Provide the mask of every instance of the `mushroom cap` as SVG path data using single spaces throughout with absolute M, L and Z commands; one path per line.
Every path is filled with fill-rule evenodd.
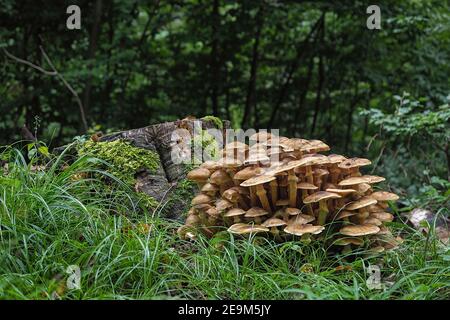
M 322 226 L 316 226 L 309 224 L 292 223 L 283 229 L 287 233 L 295 235 L 300 236 L 304 234 L 318 234 L 322 232 L 325 228 Z
M 374 217 L 369 217 L 364 220 L 364 224 L 372 224 L 376 226 L 378 226 L 382 225 L 382 221 L 381 221 L 378 219 Z
M 290 204 L 289 199 L 278 199 L 276 202 L 276 206 L 285 206 L 289 204 L 289 202 Z
M 364 178 L 364 176 L 357 176 L 355 177 L 350 177 L 340 181 L 338 184 L 340 186 L 352 186 L 364 183 L 367 183 L 368 179 Z
M 260 152 L 252 153 L 252 151 L 244 162 L 244 165 L 252 164 L 256 164 L 259 162 L 265 163 L 270 161 L 270 159 L 265 152 L 263 153 Z
M 378 204 L 374 204 L 376 205 L 372 205 L 368 207 L 368 211 L 372 213 L 375 212 L 383 212 L 386 210 Z
M 341 196 L 345 196 L 356 192 L 356 190 L 352 189 L 343 189 L 329 188 L 325 190 L 328 192 L 335 193 L 341 195 Z
M 243 235 L 244 234 L 255 233 L 262 232 L 266 232 L 270 230 L 266 227 L 259 225 L 251 225 L 243 223 L 236 223 L 238 224 L 234 224 L 227 229 L 231 233 Z
M 330 150 L 330 147 L 326 144 L 323 142 L 319 140 L 306 140 L 306 144 L 305 142 L 300 148 L 301 151 L 311 152 L 313 151 L 318 152 L 322 151 L 326 151 Z
M 220 214 L 216 207 L 213 207 L 209 208 L 206 212 L 209 216 L 213 216 L 215 217 L 220 216 Z
M 340 233 L 344 235 L 351 236 L 361 236 L 375 234 L 379 232 L 380 228 L 377 226 L 370 224 L 365 224 L 361 225 L 356 225 L 344 226 L 344 227 L 340 229 Z
M 233 203 L 225 199 L 220 199 L 216 201 L 216 206 L 217 210 L 221 212 L 232 207 L 233 207 Z
M 385 251 L 385 248 L 382 246 L 377 246 L 370 248 L 369 251 L 375 253 L 380 253 Z
M 297 189 L 306 190 L 316 190 L 319 188 L 313 184 L 305 182 L 299 182 L 301 183 L 297 183 Z
M 331 154 L 327 156 L 330 163 L 331 164 L 335 164 L 340 163 L 348 158 L 345 158 L 347 157 L 341 155 L 335 154 Z
M 313 171 L 313 175 L 317 177 L 321 177 L 325 175 L 328 175 L 329 173 L 329 171 L 325 169 L 318 168 Z
M 210 177 L 210 183 L 216 184 L 217 185 L 221 185 L 228 181 L 232 180 L 231 179 L 230 176 L 223 170 L 222 169 L 215 171 Z
M 249 148 L 250 147 L 246 144 L 242 142 L 238 141 L 232 141 L 234 142 L 227 143 L 224 148 L 225 149 L 237 149 L 248 150 Z
M 198 225 L 202 222 L 201 221 L 200 218 L 196 215 L 190 215 L 186 218 L 185 225 L 193 226 Z
M 305 154 L 302 159 L 298 160 L 300 163 L 300 165 L 298 166 L 302 167 L 314 165 L 328 164 L 329 162 L 328 157 L 324 155 L 320 154 Z
M 392 222 L 394 218 L 395 217 L 391 214 L 387 212 L 373 212 L 369 214 L 371 218 L 375 218 L 383 222 Z
M 393 193 L 385 191 L 375 191 L 377 192 L 373 192 L 370 196 L 378 201 L 395 201 L 399 199 L 399 196 Z
M 193 205 L 193 209 L 194 208 L 198 211 L 206 212 L 206 211 L 212 207 L 211 205 L 207 203 L 205 203 L 201 204 Z
M 199 194 L 193 198 L 191 202 L 191 205 L 194 206 L 202 204 L 209 204 L 213 199 L 209 196 L 205 194 Z
M 332 243 L 335 245 L 344 246 L 350 244 L 357 245 L 355 246 L 360 246 L 364 244 L 364 240 L 360 238 L 356 237 L 347 237 L 338 239 L 334 242 Z
M 245 213 L 245 217 L 250 218 L 254 217 L 258 217 L 263 216 L 268 214 L 268 212 L 262 208 L 256 207 L 252 207 Z
M 247 180 L 257 175 L 258 175 L 262 174 L 264 170 L 262 168 L 258 167 L 247 167 L 241 170 L 236 173 L 235 174 L 233 178 L 236 180 Z
M 382 182 L 386 180 L 384 177 L 373 175 L 364 175 L 363 178 L 364 176 L 367 180 L 367 183 L 372 184 Z
M 187 175 L 187 179 L 193 181 L 207 181 L 211 174 L 209 170 L 208 169 L 199 167 L 190 171 Z
M 219 187 L 215 185 L 210 183 L 206 183 L 202 188 L 201 191 L 204 192 L 217 192 L 219 189 Z
M 223 198 L 233 203 L 235 203 L 239 200 L 240 196 L 239 191 L 235 189 L 231 188 L 226 190 L 225 190 L 222 195 Z
M 288 215 L 292 216 L 297 215 L 301 213 L 301 210 L 297 208 L 286 208 L 285 211 Z
M 337 194 L 325 191 L 319 191 L 310 195 L 303 200 L 304 203 L 306 204 L 319 202 L 324 200 L 341 198 L 341 196 Z
M 359 167 L 369 165 L 371 164 L 371 161 L 368 159 L 363 158 L 359 158 L 355 157 L 356 158 L 350 158 L 343 161 L 339 164 L 338 165 L 339 168 L 344 169 L 356 168 Z
M 260 176 L 256 176 L 252 178 L 246 180 L 240 184 L 240 186 L 245 187 L 247 187 L 259 185 L 270 182 L 271 181 L 277 179 L 273 176 L 261 175 Z
M 286 163 L 283 163 L 278 166 L 277 167 L 270 170 L 270 173 L 274 175 L 279 173 L 291 170 L 297 167 L 301 166 L 301 164 L 300 160 L 293 160 Z
M 238 159 L 228 155 L 229 156 L 223 157 L 217 161 L 223 168 L 237 168 L 242 166 L 242 162 Z
M 286 222 L 284 220 L 277 218 L 270 218 L 268 219 L 262 223 L 262 226 L 269 228 L 272 227 L 276 227 L 286 225 Z
M 220 164 L 215 161 L 210 160 L 203 162 L 200 166 L 200 168 L 208 169 L 211 172 L 215 171 L 221 168 L 221 164 Z
M 308 215 L 300 213 L 301 214 L 296 215 L 291 219 L 290 219 L 288 224 L 291 223 L 307 224 L 315 220 L 315 217 Z
M 377 200 L 374 199 L 368 196 L 365 196 L 355 201 L 350 203 L 346 206 L 346 210 L 357 210 L 377 203 Z
M 362 194 L 366 192 L 371 189 L 371 188 L 370 184 L 366 183 L 362 183 L 357 185 L 356 186 L 356 190 L 358 193 L 362 193 Z
M 224 217 L 233 217 L 243 215 L 245 215 L 246 211 L 240 208 L 233 208 L 224 214 Z
M 358 214 L 358 212 L 356 211 L 351 211 L 344 210 L 340 211 L 337 215 L 335 219 L 338 220 L 351 216 Z

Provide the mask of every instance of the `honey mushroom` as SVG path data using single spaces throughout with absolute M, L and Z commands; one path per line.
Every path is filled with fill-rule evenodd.
M 347 159 L 347 158 L 341 155 L 334 154 L 330 154 L 329 156 L 328 154 L 329 165 L 328 169 L 330 173 L 330 181 L 333 185 L 337 183 L 342 170 L 338 167 L 338 164 Z
M 346 210 L 353 211 L 358 210 L 358 214 L 356 215 L 355 216 L 359 224 L 363 224 L 366 218 L 367 219 L 368 218 L 370 214 L 369 215 L 368 207 L 377 203 L 377 200 L 374 199 L 368 196 L 366 196 L 348 204 L 345 208 Z
M 349 174 L 347 175 L 353 177 L 357 176 L 361 176 L 361 173 L 359 172 L 359 168 L 363 166 L 371 165 L 371 161 L 368 159 L 354 157 L 356 158 L 350 158 L 343 161 L 338 164 L 338 168 L 345 170 Z
M 292 223 L 287 225 L 288 226 L 284 228 L 284 232 L 296 236 L 300 236 L 302 241 L 309 242 L 311 241 L 311 237 L 310 239 L 311 234 L 318 234 L 322 232 L 325 228 L 322 226 L 316 226 L 309 224 L 304 224 L 297 222 L 296 223 Z
M 207 183 L 201 188 L 201 192 L 213 198 L 216 196 L 219 190 L 219 187 L 216 185 L 210 183 Z
M 358 246 L 362 246 L 364 244 L 364 240 L 362 238 L 356 237 L 346 237 L 344 238 L 340 238 L 333 242 L 334 245 L 343 246 L 342 253 L 343 254 L 350 254 L 352 251 L 352 245 Z
M 214 184 L 219 186 L 219 190 L 221 195 L 229 188 L 230 188 L 235 185 L 234 184 L 234 183 L 226 171 L 222 169 L 220 169 L 211 174 L 210 179 L 210 183 Z
M 297 189 L 300 189 L 302 193 L 302 200 L 304 204 L 304 199 L 309 195 L 308 191 L 314 191 L 318 189 L 318 187 L 313 184 L 312 184 L 305 182 L 301 182 L 297 184 Z M 308 212 L 308 214 L 313 215 L 313 212 L 311 204 L 305 204 Z
M 233 208 L 229 210 L 223 215 L 225 219 L 226 218 L 233 218 L 233 223 L 241 223 L 242 221 L 242 217 L 245 215 L 246 211 L 240 208 Z
M 202 188 L 207 182 L 210 175 L 211 174 L 209 170 L 205 168 L 196 168 L 188 173 L 187 175 L 187 179 L 195 182 L 200 190 L 202 189 Z
M 237 207 L 238 205 L 245 210 L 249 209 L 248 208 L 247 204 L 244 199 L 241 195 L 239 187 L 233 187 L 229 189 L 228 189 L 223 193 L 222 197 L 227 200 L 233 203 L 234 207 Z
M 252 220 L 257 224 L 261 224 L 262 220 L 262 217 L 267 215 L 270 213 L 265 210 L 261 208 L 257 207 L 252 207 L 245 213 L 244 217 Z
M 258 197 L 260 201 L 263 208 L 268 212 L 272 212 L 272 209 L 268 200 L 266 192 L 263 185 L 265 183 L 267 183 L 277 178 L 273 177 L 275 176 L 271 176 L 261 175 L 262 176 L 257 176 L 249 179 L 241 183 L 242 188 L 243 187 L 254 187 L 256 188 L 256 194 Z M 250 194 L 255 191 L 250 188 Z
M 269 229 L 263 226 L 259 225 L 250 225 L 243 223 L 236 223 L 238 224 L 234 224 L 228 228 L 228 232 L 235 234 L 242 235 L 254 234 L 263 232 L 267 232 L 270 230 Z
M 280 231 L 278 228 L 279 227 L 285 226 L 287 224 L 284 220 L 277 218 L 272 217 L 263 222 L 262 225 L 263 226 L 267 228 L 269 228 L 271 234 L 274 236 L 275 240 L 281 240 Z
M 312 194 L 305 198 L 304 201 L 305 204 L 317 203 L 318 201 L 319 205 L 319 209 L 318 220 L 317 218 L 318 225 L 323 225 L 327 222 L 326 221 L 329 211 L 328 207 L 327 202 L 330 199 L 336 199 L 341 197 L 340 195 L 333 193 L 325 191 L 319 191 L 317 192 Z

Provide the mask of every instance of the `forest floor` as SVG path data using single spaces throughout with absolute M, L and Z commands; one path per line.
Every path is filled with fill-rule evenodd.
M 159 218 L 157 213 L 145 213 L 137 206 L 131 190 L 119 181 L 108 187 L 85 173 L 107 174 L 92 168 L 89 158 L 81 158 L 62 171 L 57 170 L 57 162 L 43 171 L 26 164 L 19 155 L 8 175 L 0 175 L 0 298 L 5 299 L 271 299 L 450 299 L 450 252 L 448 246 L 441 243 L 432 230 L 426 235 L 397 220 L 390 224 L 396 234 L 405 240 L 398 248 L 370 256 L 362 248 L 350 257 L 327 252 L 323 242 L 316 241 L 306 245 L 296 241 L 279 243 L 261 237 L 238 239 L 224 232 L 212 239 L 200 238 L 194 241 L 182 241 L 175 235 L 180 222 Z M 68 265 L 80 269 L 80 287 L 68 288 L 67 281 L 71 274 L 66 273 Z

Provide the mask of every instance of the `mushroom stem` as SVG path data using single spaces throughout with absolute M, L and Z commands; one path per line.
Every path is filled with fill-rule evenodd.
M 342 254 L 347 255 L 351 254 L 352 251 L 351 244 L 348 244 L 344 246 L 342 250 Z
M 307 181 L 307 182 L 311 184 L 314 184 L 313 173 L 311 166 L 307 166 L 305 167 L 306 169 L 306 175 L 305 173 Z
M 318 225 L 324 225 L 326 222 L 327 217 L 329 212 L 326 200 L 321 200 L 323 201 L 319 201 L 319 210 L 318 221 Z
M 250 186 L 249 188 L 250 194 L 250 199 L 252 208 L 253 207 L 258 206 L 258 198 L 256 194 L 255 188 L 254 186 Z
M 311 235 L 308 233 L 304 234 L 301 237 L 301 241 L 307 244 L 311 242 Z
M 288 182 L 289 186 L 289 201 L 290 207 L 296 208 L 297 189 L 297 181 L 298 179 L 295 174 L 293 169 L 291 170 L 289 170 Z
M 239 205 L 240 208 L 244 210 L 248 210 L 249 208 L 246 202 L 242 196 L 240 196 L 238 201 Z
M 278 241 L 282 239 L 280 235 L 280 232 L 277 227 L 271 227 L 270 229 L 270 233 L 273 235 L 274 239 Z
M 313 215 L 313 211 L 311 205 L 312 204 L 306 204 L 307 212 L 309 215 Z M 302 200 L 304 200 L 308 195 L 308 191 L 304 189 L 302 189 Z
M 271 194 L 271 198 L 273 206 L 275 207 L 276 203 L 278 199 L 278 184 L 276 179 L 268 183 L 270 184 Z
M 268 212 L 272 212 L 272 210 L 266 194 L 266 190 L 264 189 L 263 185 L 257 185 L 256 188 L 256 193 L 260 200 L 262 207 Z

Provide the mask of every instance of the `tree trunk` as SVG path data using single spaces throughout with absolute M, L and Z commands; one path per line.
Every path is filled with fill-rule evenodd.
M 219 7 L 219 0 L 214 0 L 213 4 L 212 15 L 212 41 L 211 54 L 210 58 L 211 62 L 210 66 L 211 70 L 211 94 L 212 112 L 214 116 L 219 116 L 219 101 L 218 103 L 219 95 L 220 67 L 220 63 L 218 55 L 219 49 L 219 28 L 220 24 Z

